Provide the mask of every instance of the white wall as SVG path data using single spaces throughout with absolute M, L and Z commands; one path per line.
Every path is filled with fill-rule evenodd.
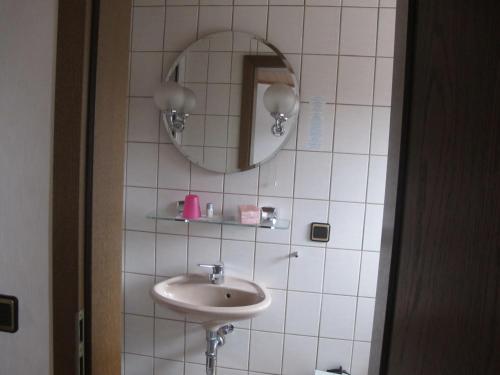
M 127 170 L 124 281 L 124 322 L 125 326 L 124 371 L 126 375 L 204 375 L 204 332 L 200 325 L 153 304 L 148 291 L 156 281 L 188 271 L 196 271 L 196 263 L 224 260 L 229 274 L 236 273 L 264 283 L 271 289 L 273 304 L 270 311 L 251 321 L 240 322 L 220 352 L 218 375 L 272 374 L 312 375 L 315 367 L 326 369 L 341 365 L 355 375 L 366 375 L 368 362 L 378 266 L 385 184 L 392 73 L 395 6 L 395 0 L 342 0 L 318 0 L 134 0 L 133 16 Z M 229 175 L 206 172 L 186 161 L 168 141 L 151 98 L 173 59 L 194 40 L 209 33 L 230 29 L 250 32 L 269 40 L 285 54 L 301 81 L 301 108 L 297 132 L 274 160 L 250 171 Z M 238 204 L 248 203 L 277 206 L 283 218 L 292 218 L 291 228 L 287 232 L 163 222 L 146 219 L 146 214 L 156 208 L 163 209 L 189 192 L 198 194 L 202 202 L 213 201 L 220 213 L 235 214 Z M 329 222 L 332 226 L 332 240 L 327 244 L 308 241 L 308 230 L 311 222 Z M 288 258 L 291 251 L 300 251 L 300 258 Z
M 55 51 L 56 43 L 57 1 L 1 0 L 0 5 L 0 293 L 15 295 L 19 298 L 20 306 L 19 330 L 16 334 L 0 333 L 0 374 L 24 375 L 30 374 L 47 375 L 51 373 L 51 284 L 50 279 L 51 179 Z

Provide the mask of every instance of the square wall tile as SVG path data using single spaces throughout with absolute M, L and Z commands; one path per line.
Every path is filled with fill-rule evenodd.
M 133 7 L 132 36 L 132 50 L 137 51 L 161 51 L 163 46 L 164 29 L 165 11 L 165 7 Z
M 272 302 L 270 306 L 267 310 L 257 317 L 253 318 L 252 323 L 252 329 L 263 331 L 274 332 L 284 332 L 285 311 L 286 303 L 286 291 L 282 290 L 274 289 L 269 289 L 270 295 L 271 293 Z
M 154 337 L 153 333 L 154 327 L 154 318 L 125 314 L 124 319 L 124 352 L 130 353 L 151 356 L 153 355 L 153 349 Z
M 188 241 L 186 236 L 178 235 L 173 235 L 157 234 L 156 265 L 156 274 L 159 275 L 172 277 L 177 275 L 187 273 L 187 247 Z
M 323 274 L 325 253 L 325 249 L 316 247 L 292 246 L 291 252 L 297 252 L 299 256 L 290 258 L 290 265 L 288 289 L 298 291 L 314 292 L 321 293 L 323 282 Z
M 235 329 L 230 336 L 230 345 L 225 346 L 218 354 L 218 366 L 224 367 L 247 370 L 248 368 L 249 356 L 250 330 Z M 229 343 L 229 336 L 228 341 Z
M 225 172 L 227 159 L 226 158 L 226 151 L 224 148 L 216 147 L 204 147 L 202 151 L 203 151 L 203 165 L 208 169 L 222 173 Z
M 293 198 L 266 197 L 264 196 L 259 196 L 258 203 L 258 207 L 273 207 L 277 209 L 279 218 L 290 220 L 292 216 L 292 212 Z M 290 243 L 291 227 L 287 229 L 279 230 L 271 230 L 260 228 L 257 229 L 257 236 L 256 238 L 258 242 L 264 242 L 288 244 Z
M 182 138 L 180 143 L 184 146 L 203 146 L 204 142 L 205 134 L 205 116 L 201 115 L 190 115 L 186 123 L 186 126 L 182 134 Z
M 366 297 L 371 297 L 375 298 L 376 294 L 377 280 L 378 277 L 379 259 L 380 254 L 377 252 L 368 252 L 364 251 L 362 255 L 361 269 L 359 290 L 358 295 Z
M 294 334 L 312 336 L 318 336 L 320 314 L 321 294 L 289 291 L 287 299 L 286 318 L 285 332 L 289 334 Z
M 185 330 L 185 323 L 177 321 L 161 319 L 155 319 L 155 356 L 160 358 L 180 361 L 184 361 L 184 356 L 185 338 L 184 334 Z
M 383 221 L 383 217 L 384 205 L 377 205 L 367 204 L 366 209 L 365 225 L 364 229 L 363 246 L 363 250 L 380 251 L 382 230 Z
M 229 106 L 230 84 L 208 84 L 207 89 L 207 106 L 206 110 L 207 115 L 229 115 Z
M 343 6 L 362 7 L 378 7 L 379 1 L 380 0 L 343 0 Z
M 192 112 L 192 114 L 197 115 L 205 115 L 206 113 L 207 88 L 207 84 L 203 83 L 204 84 L 196 83 L 185 83 L 185 87 L 192 90 L 194 92 L 196 99 L 196 103 L 195 107 Z
M 365 204 L 356 203 L 332 202 L 330 209 L 331 237 L 328 243 L 328 247 L 344 249 L 361 249 L 362 244 Z
M 335 106 L 318 101 L 315 101 L 311 103 L 301 103 L 298 131 L 297 149 L 302 150 L 318 151 L 331 152 L 333 144 L 333 137 L 335 110 Z
M 231 83 L 231 62 L 232 56 L 231 52 L 209 52 L 208 75 L 208 83 Z
M 180 362 L 155 358 L 154 361 L 155 371 L 154 375 L 162 375 L 166 374 L 173 375 L 184 375 L 184 363 Z
M 158 142 L 159 138 L 159 111 L 151 98 L 129 98 L 129 111 L 127 140 L 130 142 Z
M 337 56 L 303 55 L 301 83 L 301 100 L 306 101 L 312 101 L 332 103 L 335 101 L 337 78 Z
M 316 360 L 318 339 L 316 337 L 312 337 L 289 335 L 285 335 L 283 370 L 283 374 L 290 375 L 302 375 L 311 373 L 312 369 L 314 369 Z
M 331 199 L 338 201 L 364 202 L 366 198 L 366 190 L 368 174 L 368 163 L 369 159 L 368 155 L 341 154 L 335 153 L 333 157 L 332 172 L 332 180 Z
M 295 168 L 295 151 L 281 150 L 274 158 L 260 166 L 259 185 L 259 194 L 268 196 L 289 197 L 293 197 L 293 187 Z
M 306 6 L 341 6 L 341 0 L 306 0 L 305 2 Z
M 233 193 L 255 195 L 257 194 L 258 187 L 259 171 L 259 167 L 257 167 L 249 170 L 225 175 L 224 190 L 225 193 Z
M 245 371 L 243 370 L 237 370 L 233 369 L 223 368 L 218 367 L 217 370 L 217 374 L 220 375 L 245 375 L 249 374 Z M 203 373 L 202 375 L 204 375 Z
M 205 135 L 204 146 L 222 147 L 226 147 L 227 145 L 228 119 L 228 115 L 207 115 L 205 119 Z
M 351 359 L 353 342 L 348 340 L 340 340 L 324 338 L 320 338 L 319 342 L 317 364 L 317 369 L 324 371 L 342 366 L 343 369 L 349 371 L 351 363 Z
M 130 70 L 131 68 L 130 77 L 130 84 L 129 86 L 130 96 L 152 96 L 157 88 L 161 86 L 162 64 L 162 52 L 133 52 L 131 55 Z
M 267 243 L 256 243 L 255 258 L 255 269 L 254 280 L 259 282 L 269 288 L 286 289 L 287 285 L 290 246 L 286 245 Z
M 146 218 L 147 214 L 155 211 L 156 207 L 156 189 L 128 187 L 126 190 L 125 224 L 126 229 L 153 232 L 155 229 L 155 220 Z
M 361 342 L 355 341 L 354 344 L 352 357 L 352 361 L 351 374 L 354 375 L 364 375 L 368 374 L 370 351 L 371 344 L 367 342 Z
M 392 57 L 394 56 L 395 30 L 396 9 L 380 9 L 379 12 L 378 37 L 377 46 L 377 56 Z
M 221 259 L 225 265 L 225 272 L 228 276 L 241 277 L 249 279 L 253 279 L 255 245 L 255 243 L 247 241 L 223 240 L 221 250 Z
M 340 51 L 342 55 L 375 56 L 377 35 L 377 29 L 378 9 L 374 8 L 354 8 L 344 7 L 342 11 L 341 39 L 340 44 Z
M 371 341 L 374 315 L 375 299 L 373 298 L 358 298 L 358 302 L 356 318 L 355 336 L 355 340 L 364 341 Z
M 268 0 L 234 0 L 234 4 L 237 5 L 268 5 Z
M 230 0 L 200 0 L 200 5 L 232 5 L 234 1 Z
M 282 354 L 284 335 L 279 333 L 252 331 L 251 334 L 250 357 L 249 366 L 249 370 L 274 374 L 281 374 Z
M 161 144 L 159 147 L 159 166 L 158 185 L 160 188 L 164 188 L 184 190 L 188 190 L 190 186 L 190 163 L 177 149 L 174 145 L 168 144 Z
M 182 7 L 167 7 L 166 16 L 164 46 L 165 50 L 170 51 L 182 51 L 195 41 L 197 36 L 198 14 L 198 6 L 184 6 Z
M 140 355 L 126 354 L 124 356 L 124 368 L 121 370 L 125 370 L 125 375 L 135 375 L 139 374 L 144 375 L 153 375 L 153 358 Z
M 158 163 L 158 145 L 149 143 L 127 143 L 127 169 L 126 174 L 128 186 L 147 187 L 156 187 L 156 183 Z
M 346 104 L 371 105 L 373 101 L 373 90 L 375 66 L 375 58 L 367 57 L 357 57 L 341 56 L 339 62 L 339 77 L 337 103 Z
M 189 363 L 185 363 L 185 370 L 184 375 L 204 375 L 206 374 L 205 369 L 205 365 Z
M 297 151 L 295 185 L 294 197 L 298 198 L 323 199 L 328 199 L 330 190 L 330 179 L 332 156 L 330 153 Z
M 191 189 L 193 190 L 211 192 L 223 192 L 224 174 L 216 172 L 209 171 L 195 165 L 191 165 Z
M 353 339 L 355 319 L 356 309 L 356 297 L 333 295 L 324 295 L 323 298 L 321 316 L 320 337 L 333 338 L 349 340 Z
M 390 7 L 395 8 L 397 3 L 397 0 L 380 0 L 380 7 Z
M 278 7 L 272 6 L 269 9 L 268 34 L 267 39 L 283 53 L 300 53 L 302 49 L 303 25 L 304 7 L 302 6 Z
M 209 271 L 198 266 L 198 264 L 212 264 L 220 261 L 220 253 L 221 241 L 220 239 L 189 237 L 188 244 L 188 272 L 195 273 L 208 273 Z
M 304 36 L 304 42 L 303 53 L 318 54 L 338 54 L 339 35 L 340 23 L 340 8 L 335 7 L 327 8 L 306 7 L 305 15 Z
M 383 106 L 391 106 L 392 88 L 393 66 L 393 58 L 377 58 L 376 65 L 375 85 L 374 96 L 374 105 Z
M 312 222 L 328 222 L 328 217 L 329 201 L 294 199 L 294 210 L 291 224 L 292 226 L 292 244 L 297 245 L 313 246 L 324 247 L 324 243 L 314 242 L 310 240 L 310 226 Z
M 370 147 L 370 134 L 372 114 L 372 106 L 367 106 L 337 105 L 336 112 L 335 130 L 334 151 L 337 152 L 368 154 Z
M 195 363 L 204 364 L 206 358 L 204 353 L 206 349 L 206 332 L 204 328 L 201 324 L 191 323 L 186 323 L 186 338 L 185 357 L 185 361 Z
M 270 5 L 302 5 L 304 1 L 300 0 L 269 0 Z
M 387 107 L 373 107 L 373 122 L 372 126 L 371 149 L 369 153 L 379 155 L 387 155 L 388 153 L 389 134 L 390 126 L 390 118 L 391 108 Z
M 323 292 L 325 293 L 347 295 L 356 296 L 358 291 L 359 274 L 361 258 L 361 252 L 357 251 L 349 250 L 326 249 L 326 257 L 324 287 Z
M 209 57 L 208 52 L 204 51 L 189 51 L 186 55 L 185 76 L 184 78 L 185 82 L 190 82 L 194 83 L 207 82 L 207 74 L 209 61 Z
M 235 31 L 239 31 L 249 33 L 266 39 L 267 24 L 268 8 L 265 6 L 234 6 L 234 13 L 233 28 Z
M 150 291 L 154 284 L 154 276 L 134 274 L 130 273 L 124 273 L 124 296 L 125 294 L 124 303 L 125 301 L 124 308 L 125 313 L 153 316 L 154 310 L 154 304 L 152 299 L 150 296 Z
M 202 37 L 212 33 L 230 30 L 232 25 L 232 18 L 233 6 L 200 6 L 200 13 L 198 31 L 198 36 Z
M 387 168 L 387 156 L 371 156 L 370 159 L 367 201 L 371 203 L 378 203 L 383 204 L 385 197 L 386 174 Z
M 155 234 L 153 233 L 126 231 L 125 234 L 125 271 L 153 275 L 155 271 Z

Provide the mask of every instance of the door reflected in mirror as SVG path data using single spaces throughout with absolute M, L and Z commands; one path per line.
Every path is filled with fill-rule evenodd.
M 190 161 L 206 169 L 223 173 L 231 173 L 250 169 L 272 158 L 280 149 L 296 126 L 299 103 L 297 80 L 288 62 L 276 48 L 264 40 L 246 33 L 228 31 L 209 35 L 195 42 L 182 53 L 170 68 L 162 86 L 155 93 L 155 103 L 161 109 L 162 120 L 173 143 Z

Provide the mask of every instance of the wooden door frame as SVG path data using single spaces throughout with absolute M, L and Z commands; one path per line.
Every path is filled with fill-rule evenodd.
M 388 157 L 386 185 L 378 278 L 369 365 L 369 375 L 384 375 L 387 371 L 396 289 L 398 260 L 400 241 L 402 209 L 405 194 L 404 187 L 406 164 L 407 140 L 407 121 L 409 114 L 409 91 L 411 74 L 408 74 L 412 68 L 408 63 L 412 60 L 409 55 L 412 51 L 413 35 L 414 0 L 398 0 L 396 13 L 394 60 Z
M 81 330 L 77 322 L 78 311 L 85 310 L 85 375 L 119 375 L 121 370 L 122 318 L 121 268 L 122 262 L 124 160 L 129 68 L 129 48 L 131 0 L 70 0 L 59 3 L 57 48 L 54 140 L 53 215 L 53 253 L 52 266 L 54 375 L 80 374 L 78 357 Z

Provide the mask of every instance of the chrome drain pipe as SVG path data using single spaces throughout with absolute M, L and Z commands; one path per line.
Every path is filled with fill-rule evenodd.
M 206 353 L 206 375 L 214 375 L 216 366 L 217 354 L 217 349 L 225 344 L 225 336 L 230 333 L 234 330 L 234 325 L 230 324 L 219 328 L 217 331 L 211 330 L 207 330 L 206 333 L 207 348 Z

